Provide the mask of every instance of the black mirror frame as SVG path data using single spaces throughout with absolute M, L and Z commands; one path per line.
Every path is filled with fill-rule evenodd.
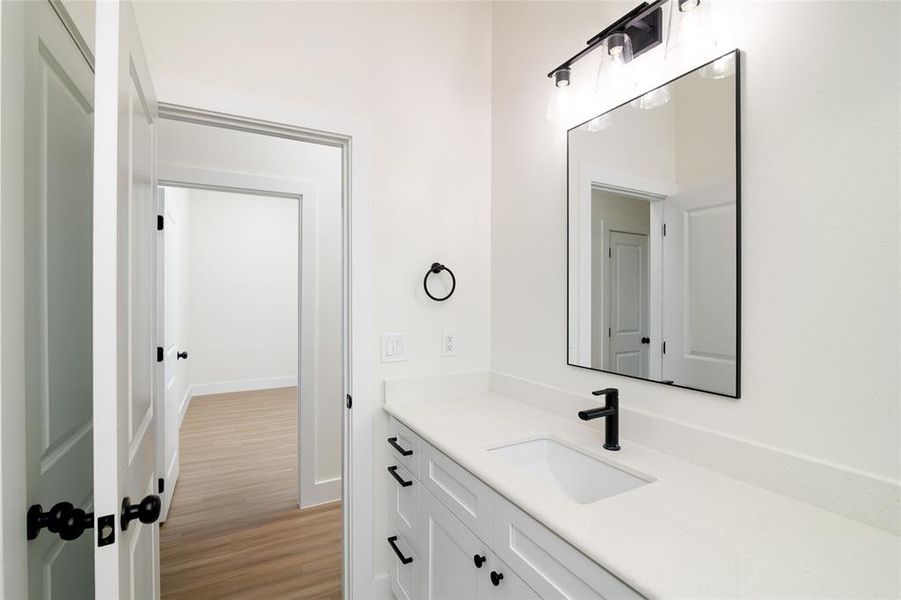
M 700 392 L 733 399 L 741 399 L 741 304 L 742 289 L 741 282 L 741 104 L 741 51 L 737 48 L 719 56 L 658 86 L 626 101 L 567 130 L 566 161 L 566 227 L 565 244 L 566 266 L 566 300 L 565 304 L 566 316 L 566 364 L 572 367 L 619 376 L 655 384 Z M 569 171 L 570 155 L 569 133 L 594 119 L 612 112 L 628 104 L 653 90 L 661 88 L 695 72 L 730 54 L 735 55 L 735 134 L 736 146 L 735 150 L 736 200 L 736 349 L 735 372 L 735 394 L 728 394 L 639 377 L 572 363 L 569 356 L 570 316 L 570 209 L 570 175 Z

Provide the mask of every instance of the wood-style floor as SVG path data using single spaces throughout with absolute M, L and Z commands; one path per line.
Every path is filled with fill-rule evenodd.
M 161 528 L 161 593 L 166 600 L 215 598 L 302 599 L 339 598 L 341 590 L 341 506 L 339 502 L 303 510 L 297 508 L 297 448 L 296 387 L 268 390 L 194 397 L 183 422 L 180 438 L 180 474 L 167 521 Z

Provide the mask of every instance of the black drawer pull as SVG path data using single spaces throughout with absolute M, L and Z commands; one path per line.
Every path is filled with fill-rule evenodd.
M 402 487 L 408 487 L 414 484 L 412 481 L 406 481 L 397 474 L 398 466 L 391 466 L 386 469 Z
M 397 442 L 398 438 L 396 437 L 392 437 L 387 440 L 389 444 L 403 456 L 409 456 L 413 454 L 413 450 L 407 450 L 400 446 Z
M 386 539 L 397 556 L 404 565 L 409 564 L 413 562 L 413 557 L 405 557 L 395 543 L 399 536 L 392 536 Z

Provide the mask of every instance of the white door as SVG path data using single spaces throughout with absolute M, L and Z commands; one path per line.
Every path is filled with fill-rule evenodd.
M 25 271 L 26 459 L 27 505 L 46 511 L 63 501 L 84 512 L 82 523 L 93 509 L 92 441 L 93 437 L 92 401 L 91 258 L 92 146 L 94 102 L 92 69 L 47 1 L 25 4 L 25 168 Z M 42 528 L 28 543 L 28 596 L 34 598 L 93 598 L 93 537 L 90 529 L 75 539 L 65 542 L 59 534 Z
M 663 285 L 663 334 L 666 345 L 662 358 L 662 378 L 679 385 L 735 395 L 736 321 L 736 211 L 734 186 L 718 186 L 671 196 L 664 201 L 664 217 L 665 221 Z
M 626 375 L 646 378 L 648 374 L 649 352 L 649 269 L 648 236 L 639 234 L 611 231 L 609 237 L 608 302 L 609 309 L 608 332 L 609 341 L 607 354 L 608 360 L 607 370 Z
M 161 187 L 158 190 L 158 217 L 157 262 L 160 272 L 158 272 L 157 335 L 162 342 L 163 362 L 158 371 L 158 422 L 160 429 L 158 433 L 158 470 L 163 481 L 161 523 L 167 517 L 179 471 L 179 428 L 187 385 L 187 376 L 180 360 L 188 358 L 185 351 L 180 357 L 179 353 L 184 341 L 179 338 L 183 307 L 179 282 L 182 267 L 180 261 L 183 249 L 179 248 L 179 220 L 171 190 Z
M 491 588 L 488 548 L 442 504 L 427 490 L 421 494 L 425 537 L 423 544 L 422 597 L 428 600 L 473 600 L 490 597 Z M 480 559 L 481 568 L 476 565 L 477 555 Z
M 94 476 L 98 539 L 95 560 L 96 595 L 100 598 L 159 598 L 158 539 L 159 498 L 157 494 L 156 416 L 153 403 L 157 345 L 154 326 L 156 206 L 156 151 L 155 144 L 156 102 L 130 2 L 98 2 L 96 8 L 96 101 L 94 175 L 94 355 L 93 374 L 95 427 L 94 450 Z M 126 518 L 137 513 L 141 518 Z

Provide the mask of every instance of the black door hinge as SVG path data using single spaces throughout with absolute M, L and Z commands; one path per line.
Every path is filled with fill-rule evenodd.
M 662 231 L 663 229 L 663 236 L 665 236 L 667 235 L 666 230 L 666 223 L 664 223 L 663 226 Z
M 349 394 L 347 394 L 346 397 L 346 407 L 349 409 L 353 408 L 352 407 L 352 396 Z
M 164 493 L 165 489 L 165 482 L 164 478 L 158 478 L 158 493 L 160 494 Z
M 612 258 L 612 248 L 608 248 L 608 257 L 611 258 Z
M 662 353 L 665 354 L 666 354 L 666 341 L 663 341 L 662 344 Z
M 156 361 L 159 362 L 163 362 L 164 358 L 164 349 L 161 347 L 157 347 L 156 350 Z
M 164 229 L 164 217 L 161 215 L 157 215 L 157 230 L 160 231 Z

